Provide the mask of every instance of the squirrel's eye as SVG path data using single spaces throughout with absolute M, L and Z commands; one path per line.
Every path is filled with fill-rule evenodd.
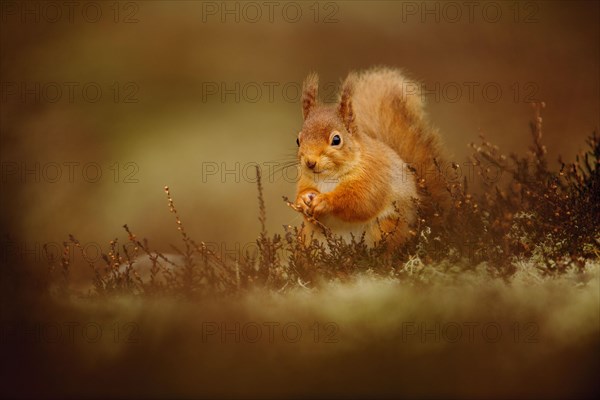
M 298 148 L 300 145 L 299 140 L 297 137 L 296 141 Z
M 340 145 L 341 143 L 341 137 L 338 135 L 334 135 L 332 139 L 331 145 L 334 146 Z

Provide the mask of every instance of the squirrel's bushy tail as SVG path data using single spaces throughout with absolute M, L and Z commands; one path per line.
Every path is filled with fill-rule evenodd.
M 399 70 L 388 68 L 375 68 L 363 72 L 351 74 L 347 79 L 353 88 L 352 103 L 355 116 L 355 122 L 360 131 L 385 143 L 397 152 L 402 160 L 412 166 L 419 178 L 425 179 L 426 189 L 436 203 L 441 204 L 447 202 L 447 192 L 445 182 L 440 175 L 437 165 L 444 165 L 446 159 L 438 133 L 428 122 L 426 117 L 420 84 L 405 77 Z

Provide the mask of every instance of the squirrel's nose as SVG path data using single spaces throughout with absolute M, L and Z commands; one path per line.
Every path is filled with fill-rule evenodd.
M 306 164 L 308 168 L 312 170 L 313 169 L 314 169 L 316 165 L 316 161 L 311 160 L 307 159 L 309 160 L 306 160 Z

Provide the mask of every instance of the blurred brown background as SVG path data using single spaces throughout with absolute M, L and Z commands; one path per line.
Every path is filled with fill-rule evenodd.
M 196 239 L 231 247 L 253 241 L 258 231 L 256 191 L 251 164 L 272 165 L 294 159 L 295 137 L 301 123 L 297 89 L 308 72 L 319 71 L 325 93 L 331 99 L 334 85 L 351 70 L 380 65 L 399 67 L 425 84 L 430 117 L 459 163 L 468 153 L 467 145 L 482 133 L 507 151 L 524 151 L 529 142 L 530 100 L 545 100 L 545 139 L 552 162 L 561 154 L 568 160 L 584 147 L 584 139 L 598 126 L 599 92 L 599 4 L 595 2 L 477 2 L 469 8 L 461 3 L 372 1 L 267 3 L 170 1 L 110 2 L 75 2 L 71 9 L 58 3 L 2 1 L 0 63 L 2 98 L 0 118 L 2 172 L 2 234 L 32 250 L 41 243 L 62 241 L 71 232 L 84 243 L 98 242 L 106 252 L 109 239 L 125 236 L 121 226 L 127 222 L 135 233 L 162 249 L 180 241 L 173 218 L 169 213 L 162 186 L 169 185 L 187 230 Z M 281 195 L 294 196 L 293 170 L 286 176 L 264 177 L 269 229 L 273 232 L 301 220 L 281 200 Z M 235 171 L 221 177 L 222 168 Z

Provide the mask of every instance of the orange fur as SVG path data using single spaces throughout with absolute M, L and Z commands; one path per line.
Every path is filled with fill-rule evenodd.
M 298 137 L 300 144 L 298 154 L 301 172 L 297 188 L 296 205 L 336 233 L 349 238 L 351 234 L 358 238 L 364 231 L 367 241 L 371 244 L 381 239 L 381 233 L 395 230 L 394 243 L 399 244 L 406 240 L 410 226 L 417 217 L 415 198 L 426 211 L 443 209 L 447 205 L 448 197 L 444 181 L 437 175 L 434 159 L 441 165 L 444 161 L 438 134 L 426 121 L 418 85 L 407 79 L 398 70 L 380 68 L 349 75 L 342 85 L 339 103 L 333 106 L 320 104 L 318 100 L 318 76 L 310 74 L 304 84 L 303 101 L 304 124 Z M 319 231 L 307 221 L 307 234 Z

